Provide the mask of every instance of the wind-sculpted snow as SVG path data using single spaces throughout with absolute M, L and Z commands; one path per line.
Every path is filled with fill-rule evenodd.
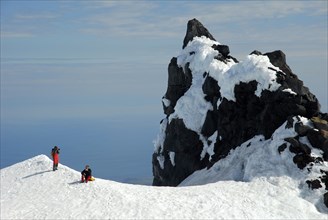
M 124 184 L 97 178 L 94 182 L 84 183 L 79 183 L 80 173 L 60 163 L 58 171 L 52 172 L 52 162 L 46 155 L 40 155 L 1 170 L 1 219 L 128 219 L 326 219 L 326 214 L 318 212 L 313 204 L 302 198 L 302 192 L 296 187 L 297 183 L 291 178 L 287 176 L 274 176 L 268 179 L 264 178 L 255 178 L 251 181 L 245 182 L 227 180 L 201 186 L 175 187 L 160 187 Z
M 220 45 L 220 43 L 209 39 L 203 36 L 204 37 L 194 37 L 192 41 L 182 51 L 177 57 L 177 63 L 179 67 L 184 68 L 188 62 L 189 63 L 189 67 L 193 74 L 193 79 L 192 86 L 199 87 L 200 92 L 205 79 L 202 75 L 206 72 L 217 81 L 220 88 L 221 98 L 225 98 L 228 100 L 236 101 L 234 91 L 234 87 L 242 82 L 247 83 L 253 80 L 258 82 L 255 94 L 260 97 L 263 90 L 275 91 L 281 86 L 277 81 L 276 72 L 281 70 L 270 63 L 269 58 L 265 55 L 258 55 L 254 54 L 248 55 L 244 61 L 236 63 L 231 57 L 227 59 L 223 62 L 215 58 L 220 55 L 219 51 L 215 50 L 213 45 Z M 205 94 L 203 94 L 204 99 Z
M 227 59 L 227 62 L 223 62 L 214 58 L 219 55 L 219 51 L 215 50 L 212 46 L 220 43 L 204 37 L 195 37 L 177 57 L 177 63 L 179 67 L 184 68 L 188 64 L 189 69 L 193 72 L 192 85 L 184 95 L 178 100 L 174 109 L 174 113 L 170 115 L 170 121 L 174 118 L 182 118 L 187 128 L 200 133 L 202 127 L 204 123 L 207 111 L 213 111 L 213 106 L 205 98 L 206 94 L 203 93 L 202 87 L 205 81 L 204 73 L 209 73 L 209 75 L 217 81 L 220 88 L 221 100 L 224 98 L 232 101 L 236 101 L 234 90 L 235 86 L 241 83 L 241 82 L 246 83 L 256 80 L 257 82 L 257 88 L 255 92 L 256 96 L 260 97 L 263 90 L 276 91 L 281 85 L 277 81 L 276 72 L 281 70 L 279 68 L 272 65 L 268 57 L 263 55 L 257 55 L 253 54 L 248 56 L 245 61 L 237 63 L 232 59 Z M 219 101 L 215 107 L 219 107 L 220 103 Z

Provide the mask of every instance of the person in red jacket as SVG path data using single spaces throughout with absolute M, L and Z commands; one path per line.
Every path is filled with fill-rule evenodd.
M 57 170 L 58 168 L 59 158 L 59 154 L 60 148 L 56 146 L 52 149 L 51 153 L 53 160 L 53 171 Z
M 84 182 L 85 180 L 86 183 L 90 180 L 92 176 L 92 172 L 89 166 L 90 165 L 86 165 L 84 170 L 81 172 L 82 176 L 81 178 L 81 182 Z

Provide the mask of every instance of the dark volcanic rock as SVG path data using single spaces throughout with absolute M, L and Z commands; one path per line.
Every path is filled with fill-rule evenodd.
M 164 142 L 164 149 L 163 153 L 157 152 L 153 153 L 153 170 L 154 176 L 153 185 L 162 186 L 175 186 L 179 184 L 181 180 L 187 177 L 196 170 L 204 168 L 206 166 L 203 164 L 198 162 L 199 160 L 199 156 L 202 150 L 203 146 L 202 142 L 199 139 L 197 133 L 186 128 L 186 127 L 181 119 L 173 119 L 171 123 L 167 124 L 166 131 L 166 138 Z M 161 168 L 157 156 L 164 156 L 165 160 L 164 169 Z M 174 162 L 171 161 L 170 154 L 174 153 Z
M 294 74 L 292 72 L 289 66 L 287 65 L 286 60 L 285 54 L 281 51 L 279 50 L 272 52 L 263 54 L 269 57 L 270 61 L 274 66 L 279 67 L 282 71 L 288 75 L 291 75 L 292 78 L 296 78 L 298 77 Z
M 309 180 L 305 182 L 308 184 L 309 188 L 313 189 L 317 189 L 322 187 L 322 186 L 319 180 Z
M 197 36 L 198 37 L 204 36 L 210 39 L 215 40 L 214 38 L 204 26 L 196 19 L 191 19 L 193 20 L 188 21 L 186 35 L 183 41 L 183 48 L 185 48 L 187 46 L 188 42 L 193 40 L 193 38 Z
M 230 52 L 229 47 L 226 45 L 213 45 L 212 48 L 220 52 L 220 54 L 221 54 L 226 58 L 227 58 Z
M 276 77 L 277 89 L 272 90 L 268 89 L 263 90 L 260 96 L 256 95 L 260 83 L 255 79 L 235 84 L 233 90 L 235 100 L 229 100 L 223 96 L 218 80 L 206 70 L 199 74 L 203 74 L 201 89 L 204 96 L 204 101 L 212 106 L 210 110 L 204 112 L 203 120 L 198 133 L 187 127 L 183 119 L 170 116 L 175 114 L 177 103 L 181 97 L 185 95 L 193 85 L 193 77 L 192 66 L 188 62 L 182 67 L 177 64 L 177 58 L 173 57 L 168 67 L 168 85 L 163 102 L 164 111 L 166 118 L 163 122 L 163 141 L 153 155 L 153 185 L 162 186 L 176 186 L 187 177 L 195 171 L 207 167 L 211 167 L 214 163 L 228 155 L 230 151 L 257 135 L 263 135 L 265 139 L 270 139 L 275 131 L 287 121 L 286 128 L 294 129 L 299 135 L 287 138 L 281 146 L 276 146 L 280 154 L 288 149 L 294 154 L 293 160 L 300 169 L 310 169 L 308 165 L 319 163 L 328 159 L 328 115 L 320 112 L 320 106 L 317 99 L 293 72 L 287 64 L 285 54 L 280 50 L 264 53 L 253 51 L 251 56 L 267 56 L 271 64 L 268 68 Z M 198 20 L 194 19 L 188 22 L 186 35 L 183 42 L 183 48 L 196 37 L 204 36 L 215 41 L 213 37 L 205 27 Z M 232 62 L 237 63 L 238 61 L 230 56 L 230 50 L 228 46 L 214 43 L 211 47 L 219 53 L 213 58 L 225 64 Z M 327 187 L 326 178 L 324 173 L 319 179 L 309 181 L 310 188 L 315 188 L 321 185 Z M 312 147 L 320 149 L 324 153 L 322 158 L 314 158 L 311 154 Z M 214 154 L 210 155 L 203 151 L 204 146 L 209 145 L 214 142 Z M 302 123 L 300 116 L 311 119 L 314 127 Z M 307 138 L 311 144 L 305 145 L 301 138 Z M 192 51 L 189 56 L 193 56 Z
M 326 206 L 327 208 L 328 206 L 328 192 L 326 192 L 323 197 L 324 197 L 324 203 Z
M 188 90 L 191 84 L 192 77 L 188 67 L 186 67 L 187 71 L 186 70 L 186 74 L 180 66 L 179 68 L 177 64 L 177 60 L 174 56 L 174 58 L 172 58 L 170 63 L 168 67 L 168 85 L 166 93 L 164 97 L 165 98 L 171 101 L 168 107 L 163 104 L 164 110 L 165 115 L 169 115 L 174 112 L 174 108 L 178 99 Z

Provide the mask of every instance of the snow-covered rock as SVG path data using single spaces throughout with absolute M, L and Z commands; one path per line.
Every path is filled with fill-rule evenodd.
M 275 51 L 263 54 L 258 51 L 254 51 L 243 60 L 239 61 L 230 55 L 229 47 L 216 41 L 206 28 L 198 20 L 194 19 L 188 22 L 187 31 L 182 50 L 178 56 L 171 59 L 168 70 L 169 77 L 167 91 L 163 98 L 163 106 L 166 117 L 161 123 L 161 130 L 155 142 L 155 150 L 153 156 L 153 185 L 162 186 L 176 186 L 180 184 L 199 184 L 198 180 L 202 182 L 212 182 L 224 180 L 243 181 L 247 182 L 257 178 L 269 178 L 279 176 L 286 176 L 294 180 L 296 184 L 291 188 L 312 189 L 309 194 L 317 199 L 309 199 L 321 210 L 324 203 L 328 208 L 328 171 L 327 167 L 328 155 L 328 114 L 320 112 L 320 105 L 315 97 L 291 69 L 286 62 L 285 54 L 281 51 Z M 171 162 L 171 156 L 174 152 L 174 166 Z M 201 172 L 208 174 L 198 176 Z M 205 177 L 207 181 L 199 179 Z

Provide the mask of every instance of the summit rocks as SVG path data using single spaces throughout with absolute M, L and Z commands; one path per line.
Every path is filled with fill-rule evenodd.
M 286 127 L 294 130 L 294 135 L 287 137 L 281 145 L 276 147 L 276 151 L 282 152 L 286 149 L 295 154 L 293 161 L 299 169 L 310 169 L 316 163 L 328 161 L 328 117 L 326 113 L 320 112 L 320 105 L 317 99 L 290 68 L 286 62 L 286 55 L 280 50 L 264 53 L 255 50 L 248 55 L 244 61 L 239 61 L 230 55 L 229 46 L 220 44 L 198 20 L 194 19 L 188 22 L 186 35 L 183 41 L 183 49 L 179 55 L 171 59 L 168 68 L 168 83 L 167 90 L 162 100 L 164 112 L 166 116 L 161 122 L 159 135 L 155 142 L 155 149 L 152 159 L 154 180 L 152 185 L 161 186 L 176 186 L 197 170 L 209 169 L 217 162 L 226 157 L 234 149 L 256 136 L 263 135 L 263 141 L 274 139 L 273 133 L 287 121 Z M 322 171 L 321 177 L 307 182 L 310 187 L 328 187 L 327 180 L 327 171 Z M 312 152 L 317 150 L 321 151 L 321 156 L 314 157 Z M 302 118 L 310 119 L 310 124 L 303 123 Z M 328 207 L 327 194 L 324 198 Z

